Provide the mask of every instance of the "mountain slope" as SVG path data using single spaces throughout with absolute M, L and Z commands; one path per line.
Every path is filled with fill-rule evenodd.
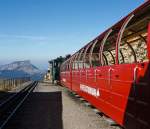
M 14 77 L 12 78 L 25 77 L 31 77 L 31 79 L 36 80 L 38 80 L 42 78 L 44 73 L 35 66 L 32 64 L 31 64 L 29 60 L 25 60 L 27 61 L 16 61 L 9 64 L 4 65 L 0 66 L 0 77 L 3 78 L 10 78 Z

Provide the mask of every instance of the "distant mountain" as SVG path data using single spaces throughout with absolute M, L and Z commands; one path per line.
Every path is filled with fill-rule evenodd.
M 16 61 L 9 64 L 4 65 L 0 66 L 0 78 L 11 78 L 26 77 L 31 77 L 32 80 L 41 80 L 43 78 L 44 72 L 40 70 L 35 66 L 32 64 L 30 64 L 32 63 L 28 60 L 24 61 Z

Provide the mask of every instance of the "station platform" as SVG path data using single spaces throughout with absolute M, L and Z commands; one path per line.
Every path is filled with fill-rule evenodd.
M 63 129 L 119 129 L 119 127 L 115 127 L 111 126 L 110 125 L 105 119 L 106 118 L 101 117 L 100 115 L 96 114 L 96 112 L 84 103 L 83 104 L 82 99 L 78 99 L 80 98 L 74 96 L 69 90 L 64 87 L 60 86 L 53 85 L 49 83 L 39 83 L 38 87 L 33 91 L 36 92 L 61 92 L 62 98 L 62 117 Z

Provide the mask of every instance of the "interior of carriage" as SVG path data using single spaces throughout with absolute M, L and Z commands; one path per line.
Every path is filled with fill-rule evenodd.
M 146 7 L 148 8 L 143 9 L 140 13 L 134 14 L 134 16 L 129 22 L 125 28 L 121 37 L 121 40 L 119 46 L 118 53 L 119 57 L 118 55 L 119 64 L 124 64 L 139 63 L 148 61 L 147 45 L 148 27 L 148 26 L 150 22 L 150 7 Z M 122 25 L 117 25 L 116 23 L 116 25 L 112 27 L 112 31 L 108 36 L 103 45 L 102 43 L 105 36 L 96 39 L 77 52 L 72 58 L 71 60 L 64 64 L 68 65 L 67 69 L 69 69 L 69 64 L 71 64 L 73 70 L 77 70 L 77 69 L 94 67 L 101 66 L 112 65 L 116 64 L 116 45 L 119 31 L 120 31 Z M 66 69 L 66 68 L 67 67 L 63 68 Z

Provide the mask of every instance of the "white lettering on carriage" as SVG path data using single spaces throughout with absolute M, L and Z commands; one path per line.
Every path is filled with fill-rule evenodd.
M 80 90 L 89 94 L 96 97 L 99 97 L 100 95 L 99 89 L 93 88 L 92 87 L 81 84 L 80 85 Z

